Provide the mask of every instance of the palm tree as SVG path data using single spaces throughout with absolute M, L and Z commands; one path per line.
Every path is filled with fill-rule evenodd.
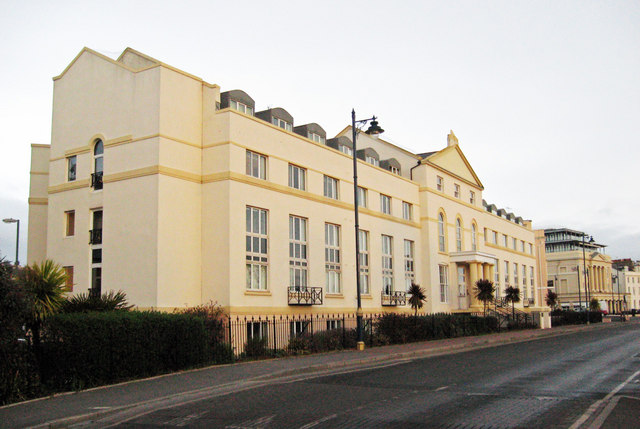
M 505 290 L 505 301 L 507 302 L 511 302 L 512 304 L 512 316 L 515 320 L 515 303 L 520 302 L 520 292 L 519 288 L 511 286 L 508 286 Z
M 555 309 L 557 305 L 557 300 L 558 298 L 556 293 L 550 290 L 548 290 L 547 295 L 545 300 L 547 305 L 552 309 Z
M 415 312 L 415 316 L 417 316 L 417 310 L 423 307 L 423 303 L 427 299 L 424 291 L 418 284 L 412 283 L 407 293 L 410 296 L 408 300 L 412 308 Z
M 29 298 L 31 307 L 28 326 L 31 330 L 34 345 L 38 347 L 40 340 L 40 330 L 43 322 L 47 317 L 56 313 L 61 307 L 65 300 L 65 291 L 66 275 L 64 270 L 57 264 L 51 260 L 47 259 L 40 264 L 34 263 L 33 265 L 23 267 L 18 273 L 17 277 L 19 284 L 23 287 Z
M 494 299 L 495 287 L 492 281 L 485 279 L 481 279 L 476 282 L 475 287 L 475 297 L 484 304 L 484 315 L 486 316 L 487 303 Z

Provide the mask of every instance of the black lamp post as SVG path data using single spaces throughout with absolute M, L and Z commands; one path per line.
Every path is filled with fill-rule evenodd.
M 611 301 L 612 305 L 612 309 L 609 310 L 615 310 L 614 299 L 613 281 L 615 281 L 619 286 L 619 276 L 620 274 L 618 270 L 617 272 L 619 273 L 617 274 L 612 275 L 612 285 L 611 289 L 612 299 Z M 611 311 L 612 314 L 616 313 L 614 312 L 616 311 Z
M 357 310 L 356 314 L 357 320 L 357 350 L 364 350 L 363 329 L 362 323 L 363 319 L 363 313 L 361 305 L 360 265 L 359 250 L 359 212 L 357 170 L 357 152 L 356 143 L 357 135 L 360 130 L 357 126 L 363 127 L 366 123 L 371 122 L 371 123 L 366 133 L 370 135 L 378 135 L 385 131 L 378 126 L 375 115 L 371 118 L 362 120 L 356 120 L 354 108 L 352 111 L 352 123 L 353 163 L 354 193 L 355 236 L 356 272 L 357 302 Z
M 583 259 L 583 263 L 585 282 L 585 295 L 587 314 L 587 324 L 589 324 L 590 313 L 589 286 L 589 278 L 586 267 L 586 262 L 585 245 L 586 247 L 585 239 L 588 234 L 582 233 L 582 241 Z M 592 235 L 587 243 L 595 243 Z
M 5 223 L 16 223 L 17 225 L 16 244 L 16 248 L 15 265 L 17 266 L 19 265 L 19 261 L 18 257 L 19 253 L 19 239 L 20 223 L 20 219 L 6 218 L 2 220 Z

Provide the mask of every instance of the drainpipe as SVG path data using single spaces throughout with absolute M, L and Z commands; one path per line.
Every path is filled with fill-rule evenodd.
M 413 169 L 414 169 L 419 166 L 421 165 L 421 161 L 420 159 L 417 163 L 417 165 L 411 168 L 410 169 L 410 179 L 413 180 L 412 173 L 413 173 Z

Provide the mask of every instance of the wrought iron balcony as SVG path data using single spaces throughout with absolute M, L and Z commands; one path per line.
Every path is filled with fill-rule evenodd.
M 91 187 L 97 190 L 102 189 L 103 187 L 103 172 L 99 172 L 95 173 L 91 173 Z
M 381 306 L 401 306 L 406 305 L 406 292 L 402 291 L 392 291 L 386 294 L 383 290 L 381 297 Z
M 323 305 L 323 296 L 321 287 L 307 287 L 303 288 L 297 287 L 290 287 L 288 290 L 288 305 Z
M 89 243 L 90 244 L 101 244 L 102 242 L 102 229 L 94 229 L 89 231 L 90 236 Z

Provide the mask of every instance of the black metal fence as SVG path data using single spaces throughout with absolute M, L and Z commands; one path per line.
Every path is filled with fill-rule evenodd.
M 290 315 L 262 316 L 233 316 L 225 321 L 224 341 L 232 348 L 234 356 L 252 358 L 267 356 L 276 356 L 355 348 L 357 320 L 355 313 L 340 314 Z M 420 319 L 428 319 L 427 323 L 420 324 L 426 330 L 437 322 L 438 334 L 430 333 L 418 334 L 413 341 L 448 338 L 518 329 L 533 328 L 539 326 L 539 320 L 530 314 L 519 314 L 511 315 L 478 313 L 472 314 L 418 314 Z M 391 335 L 381 334 L 377 328 L 381 319 L 389 316 L 389 312 L 385 314 L 367 314 L 363 316 L 363 335 L 365 343 L 370 347 L 380 345 L 389 344 Z M 410 315 L 397 315 L 401 318 L 410 318 Z M 478 326 L 484 327 L 478 331 Z

